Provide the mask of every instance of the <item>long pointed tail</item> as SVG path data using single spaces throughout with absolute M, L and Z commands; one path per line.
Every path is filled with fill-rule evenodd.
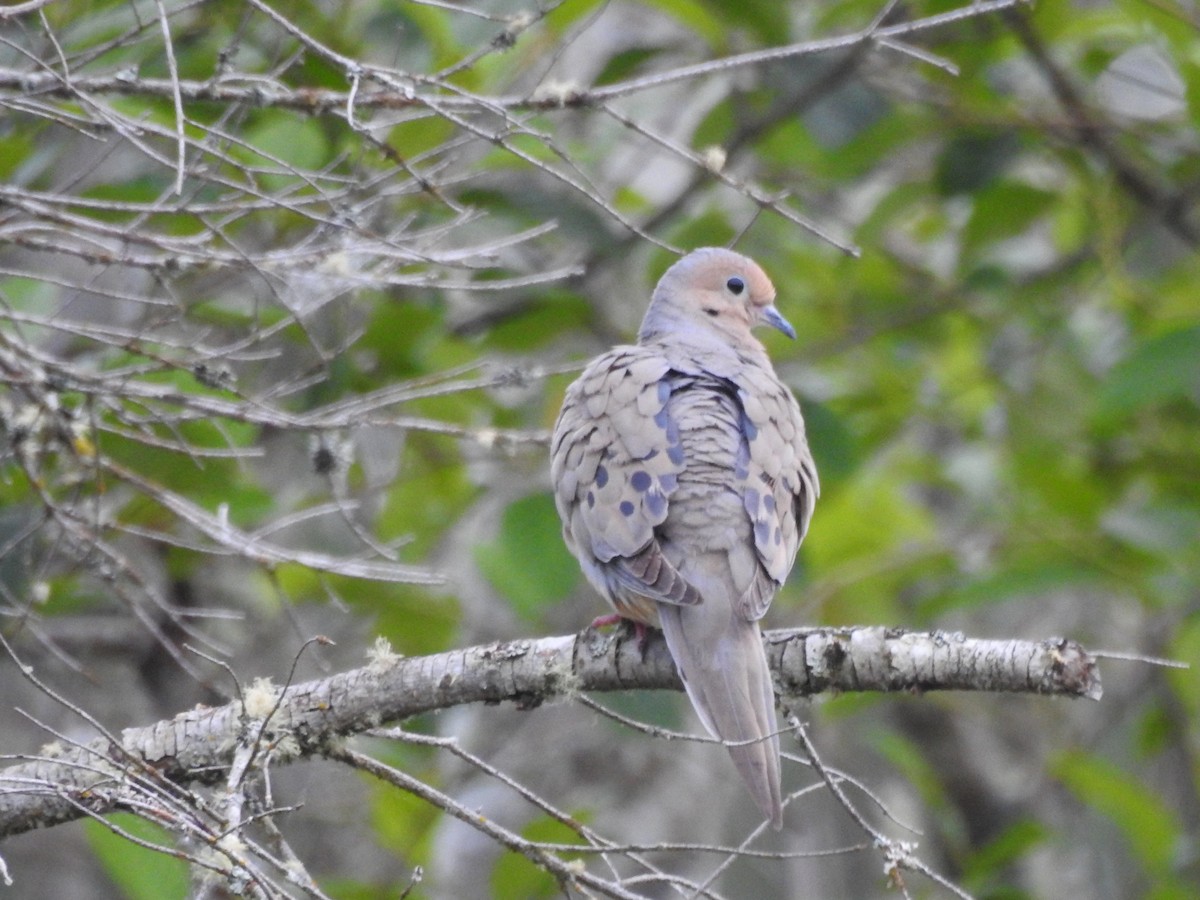
M 723 741 L 742 745 L 727 748 L 755 803 L 777 831 L 782 825 L 779 743 L 777 738 L 773 688 L 759 626 L 738 616 L 728 604 L 713 602 L 716 598 L 705 597 L 705 601 L 694 607 L 659 604 L 660 618 L 667 645 L 679 669 L 692 704 L 710 734 Z

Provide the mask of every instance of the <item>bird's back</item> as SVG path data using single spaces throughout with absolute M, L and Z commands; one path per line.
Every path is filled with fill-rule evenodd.
M 565 540 L 590 580 L 622 616 L 661 627 L 695 708 L 709 731 L 724 742 L 760 808 L 779 828 L 782 802 L 771 676 L 757 624 L 791 568 L 815 501 L 817 482 L 798 404 L 776 375 L 762 345 L 751 334 L 751 327 L 765 323 L 794 337 L 794 330 L 774 307 L 774 287 L 756 264 L 732 251 L 711 248 L 696 251 L 671 267 L 658 283 L 635 346 L 617 347 L 594 360 L 568 391 L 552 440 L 552 471 Z

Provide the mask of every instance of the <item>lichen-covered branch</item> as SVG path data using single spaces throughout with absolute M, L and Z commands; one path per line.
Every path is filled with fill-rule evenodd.
M 286 688 L 280 695 L 185 711 L 172 719 L 123 731 L 118 747 L 105 737 L 70 747 L 56 745 L 35 755 L 10 757 L 18 762 L 0 772 L 0 838 L 124 807 L 135 789 L 147 780 L 177 784 L 218 782 L 226 778 L 238 747 L 257 743 L 257 758 L 275 763 L 324 754 L 341 738 L 425 712 L 476 702 L 512 702 L 526 709 L 584 692 L 638 689 L 682 689 L 661 637 L 653 637 L 643 650 L 622 631 L 610 634 L 588 630 L 579 634 L 496 643 L 410 659 L 381 651 L 364 667 Z M 920 633 L 874 627 L 789 629 L 766 633 L 770 661 L 783 694 L 804 697 L 824 692 L 965 690 L 1053 694 L 1099 699 L 1102 690 L 1095 661 L 1079 644 L 1069 640 L 1019 641 L 981 640 L 944 632 Z

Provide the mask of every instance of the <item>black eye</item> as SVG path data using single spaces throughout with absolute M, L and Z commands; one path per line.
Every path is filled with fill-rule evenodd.
M 726 286 L 729 291 L 735 295 L 740 295 L 745 288 L 745 283 L 742 278 L 735 276 L 728 278 Z

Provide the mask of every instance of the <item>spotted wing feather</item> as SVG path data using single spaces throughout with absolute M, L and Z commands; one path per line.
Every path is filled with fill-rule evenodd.
M 679 429 L 667 410 L 672 388 L 671 367 L 666 360 L 645 347 L 623 346 L 598 357 L 569 388 L 554 433 L 552 443 L 552 473 L 557 507 L 564 523 L 564 538 L 597 588 L 611 600 L 627 592 L 670 604 L 700 603 L 700 596 L 663 554 L 654 530 L 666 520 L 670 499 L 684 464 Z
M 737 393 L 742 412 L 739 425 L 744 444 L 735 465 L 734 480 L 742 496 L 761 569 L 741 599 L 741 613 L 755 621 L 764 615 L 773 597 L 791 569 L 811 517 L 819 489 L 815 466 L 806 442 L 803 419 L 793 395 L 768 368 L 747 365 L 735 374 Z

